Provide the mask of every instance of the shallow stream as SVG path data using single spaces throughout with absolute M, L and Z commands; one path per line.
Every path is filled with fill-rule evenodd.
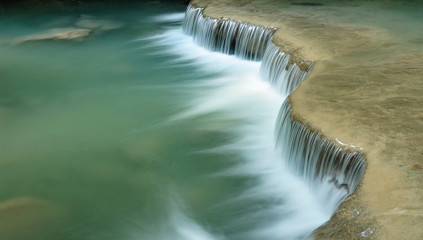
M 191 240 L 225 239 L 240 240 L 301 239 L 330 217 L 330 213 L 320 206 L 304 184 L 288 172 L 278 158 L 274 156 L 274 127 L 279 109 L 284 99 L 266 82 L 259 77 L 260 63 L 241 60 L 231 56 L 210 52 L 195 45 L 191 38 L 181 33 L 185 6 L 151 3 L 143 5 L 113 6 L 83 5 L 60 12 L 35 12 L 4 16 L 0 22 L 0 216 L 0 238 L 11 240 L 23 239 L 40 240 L 136 239 Z M 21 38 L 60 28 L 75 29 L 91 27 L 92 33 L 84 39 L 31 41 L 19 42 Z

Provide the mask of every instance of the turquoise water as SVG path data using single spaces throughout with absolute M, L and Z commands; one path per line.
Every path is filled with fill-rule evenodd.
M 3 16 L 0 22 L 0 192 L 0 227 L 0 239 L 58 240 L 63 239 L 279 239 L 301 239 L 327 218 L 315 204 L 313 198 L 301 182 L 290 176 L 273 155 L 273 140 L 274 122 L 283 99 L 266 82 L 259 80 L 259 63 L 243 61 L 199 48 L 181 30 L 184 6 L 152 4 L 121 6 L 80 6 L 60 12 L 25 13 Z M 72 28 L 82 19 L 113 22 L 115 29 L 94 28 L 93 33 L 83 40 L 41 41 L 17 43 L 16 39 L 33 34 L 39 34 L 54 28 Z

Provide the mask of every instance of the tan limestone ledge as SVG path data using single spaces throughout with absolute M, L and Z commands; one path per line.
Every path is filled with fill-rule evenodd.
M 371 239 L 423 239 L 423 57 L 423 22 L 419 13 L 423 12 L 423 6 L 417 1 L 373 1 L 369 3 L 364 1 L 319 1 L 322 5 L 312 6 L 294 5 L 290 3 L 300 1 L 268 0 L 194 0 L 193 4 L 198 7 L 204 7 L 204 15 L 216 18 L 224 17 L 259 25 L 277 28 L 273 41 L 284 51 L 293 55 L 294 62 L 299 63 L 312 60 L 315 64 L 311 74 L 290 97 L 294 118 L 319 131 L 334 141 L 349 145 L 352 150 L 362 149 L 368 162 L 368 167 L 358 190 L 342 204 L 338 211 L 327 224 L 315 231 L 315 237 L 323 239 L 362 239 L 361 232 L 370 226 L 375 232 Z M 353 209 L 360 210 L 361 215 L 354 217 Z

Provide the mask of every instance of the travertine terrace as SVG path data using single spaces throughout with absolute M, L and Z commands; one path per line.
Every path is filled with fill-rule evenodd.
M 203 14 L 215 18 L 229 18 L 259 25 L 277 28 L 273 41 L 284 51 L 292 55 L 292 60 L 300 65 L 304 62 L 312 61 L 315 65 L 310 75 L 290 97 L 293 113 L 292 117 L 323 133 L 326 137 L 339 144 L 364 153 L 368 164 L 367 170 L 357 191 L 345 201 L 329 222 L 314 232 L 315 238 L 332 239 L 362 239 L 360 233 L 368 228 L 374 230 L 373 239 L 423 239 L 423 105 L 423 28 L 422 13 L 423 5 L 419 5 L 417 1 L 378 1 L 370 3 L 355 1 L 323 1 L 304 4 L 297 1 L 253 0 L 193 0 L 192 5 L 205 8 Z

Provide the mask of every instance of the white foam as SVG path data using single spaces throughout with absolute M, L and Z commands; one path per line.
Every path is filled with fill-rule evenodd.
M 142 227 L 135 229 L 130 230 L 126 239 L 133 240 L 145 239 L 170 240 L 225 240 L 222 237 L 209 233 L 204 227 L 197 223 L 194 219 L 189 216 L 188 211 L 184 209 L 184 207 L 179 200 L 176 200 L 170 197 L 168 206 L 162 206 L 169 209 L 169 214 L 167 219 L 163 219 L 158 225 L 156 223 L 154 226 L 150 225 L 147 227 Z
M 229 227 L 241 229 L 256 218 L 261 219 L 268 218 L 273 220 L 265 223 L 257 221 L 257 227 L 247 227 L 235 235 L 239 237 L 249 237 L 249 239 L 292 239 L 303 238 L 331 216 L 322 209 L 319 203 L 304 182 L 294 176 L 286 169 L 286 165 L 275 155 L 274 146 L 274 129 L 279 109 L 284 99 L 270 84 L 260 78 L 260 63 L 242 60 L 235 57 L 209 51 L 199 47 L 195 44 L 192 38 L 183 34 L 180 28 L 170 28 L 160 34 L 147 39 L 154 40 L 154 46 L 162 49 L 163 53 L 176 55 L 177 59 L 170 62 L 172 64 L 188 64 L 193 70 L 216 75 L 208 80 L 192 84 L 187 90 L 187 94 L 192 96 L 192 100 L 185 110 L 175 116 L 172 120 L 192 118 L 212 113 L 217 113 L 226 120 L 241 120 L 236 126 L 226 129 L 218 125 L 204 126 L 219 131 L 229 132 L 236 137 L 232 142 L 206 151 L 221 153 L 235 153 L 242 156 L 236 167 L 220 172 L 217 176 L 252 176 L 258 179 L 257 183 L 241 195 L 231 199 L 224 200 L 222 204 L 237 204 L 249 199 L 265 200 L 272 199 L 272 203 L 254 210 L 237 213 L 237 220 L 231 223 Z
M 157 22 L 182 22 L 184 18 L 185 14 L 183 13 L 174 13 L 170 14 L 164 14 L 152 17 L 152 21 Z

